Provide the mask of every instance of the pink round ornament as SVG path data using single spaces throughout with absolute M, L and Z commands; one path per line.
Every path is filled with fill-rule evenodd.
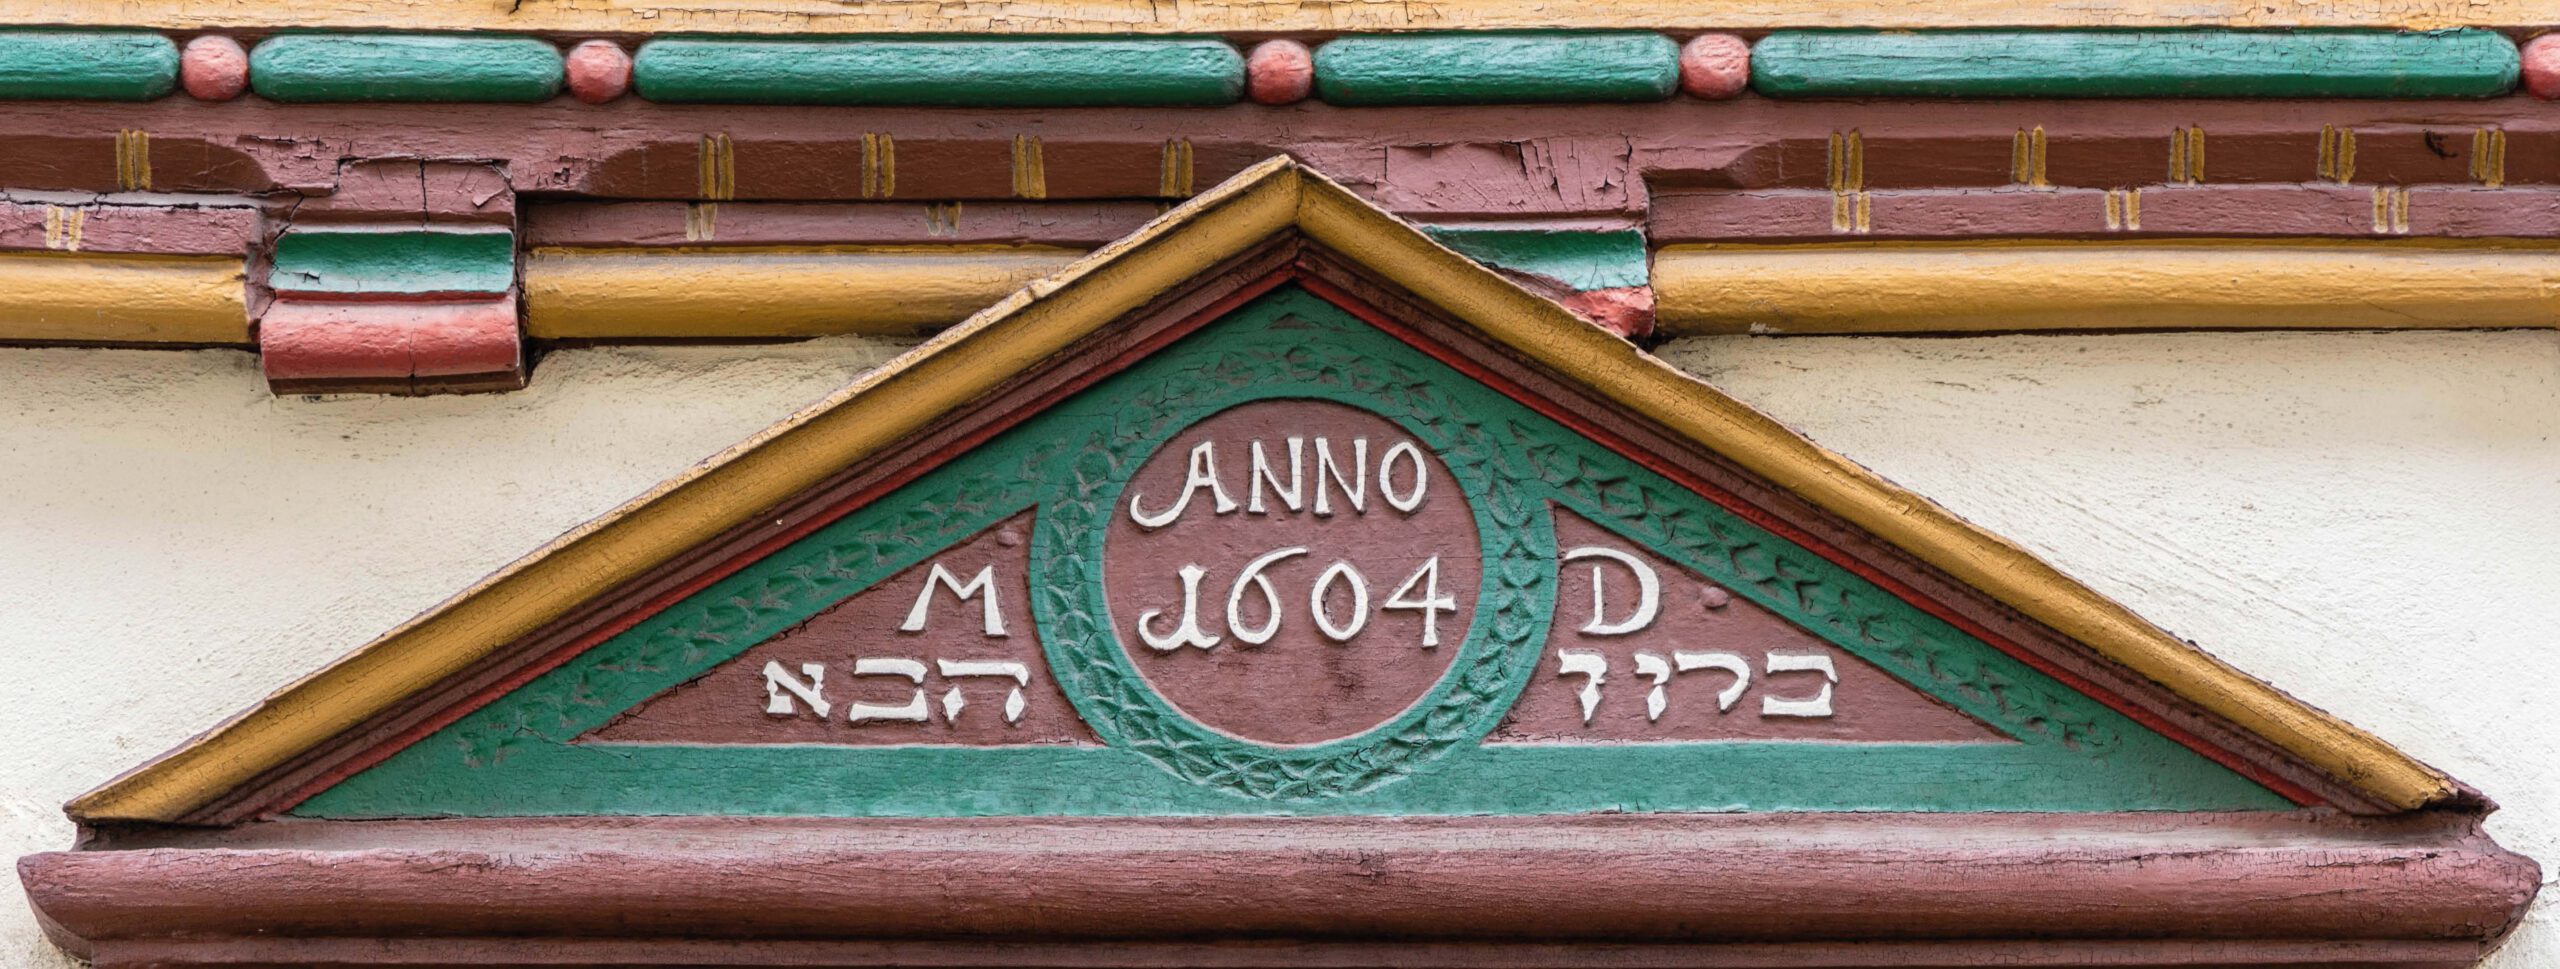
M 2560 99 L 2560 33 L 2535 37 L 2522 47 L 2522 72 L 2523 86 L 2527 92 L 2540 99 Z
M 192 39 L 183 47 L 180 73 L 182 85 L 189 95 L 200 100 L 218 102 L 234 99 L 247 89 L 249 78 L 249 56 L 241 45 L 231 38 L 215 35 L 204 35 Z
M 1304 100 L 1311 93 L 1314 76 L 1312 53 L 1306 45 L 1292 40 L 1271 40 L 1255 46 L 1247 58 L 1248 95 L 1256 102 L 1268 105 L 1285 105 Z
M 603 104 L 621 97 L 631 87 L 633 60 L 622 47 L 611 41 L 598 39 L 579 43 L 566 57 L 566 68 L 569 91 L 576 99 L 589 104 Z
M 1680 86 L 1685 93 L 1701 99 L 1719 100 L 1735 97 L 1748 87 L 1750 76 L 1750 45 L 1741 38 L 1727 34 L 1705 34 L 1693 38 L 1683 45 L 1680 54 Z

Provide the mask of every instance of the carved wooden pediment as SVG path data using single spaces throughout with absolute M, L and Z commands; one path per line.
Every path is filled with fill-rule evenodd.
M 2044 564 L 1446 249 L 1295 162 L 1274 158 L 948 331 L 870 376 L 570 535 L 204 736 L 72 803 L 84 845 L 22 862 L 27 889 L 58 940 L 106 965 L 423 964 L 578 965 L 2466 965 L 2504 933 L 2534 892 L 2537 870 L 2478 831 L 2485 803 L 2443 774 L 2177 640 Z

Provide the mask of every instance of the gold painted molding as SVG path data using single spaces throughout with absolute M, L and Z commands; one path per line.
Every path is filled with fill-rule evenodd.
M 199 738 L 71 802 L 68 812 L 84 821 L 174 821 L 432 685 L 558 616 L 943 418 L 1025 369 L 1265 238 L 1293 227 L 1482 331 L 1493 340 L 1832 511 L 2392 806 L 2412 809 L 2456 795 L 2451 779 L 2366 733 L 2289 697 L 2167 634 L 2019 548 L 1819 447 L 1751 408 L 1498 276 L 1294 161 L 1275 158 L 1255 166 L 1061 271 L 1016 292 L 845 388 L 586 525 Z
M 235 255 L 205 257 L 17 252 L 0 254 L 0 340 L 100 343 L 250 344 L 244 261 Z
M 2560 327 L 2560 248 L 2545 242 L 2431 244 L 2232 240 L 2146 243 L 1704 245 L 1664 247 L 1652 256 L 1658 327 L 1670 334 L 1742 333 L 1843 334 L 2226 328 L 2438 329 Z
M 1171 4 L 1124 0 L 900 0 L 854 4 L 812 0 L 202 0 L 20 0 L 0 6 L 0 25 L 126 26 L 171 29 L 378 28 L 382 29 L 643 34 L 683 32 L 751 34 L 813 33 L 1147 34 L 1530 29 L 1749 30 L 1806 27 L 1927 28 L 1996 27 L 2376 27 L 2430 29 L 2465 26 L 2530 27 L 2560 23 L 2560 0 L 2330 0 L 2268 4 L 2252 0 L 2105 0 L 2065 4 L 1988 0 L 1832 0 L 1615 0 L 1581 3 L 1534 0 L 1197 0 Z
M 947 246 L 941 247 L 769 246 L 709 249 L 543 248 L 528 252 L 524 267 L 527 335 L 542 339 L 805 337 L 834 334 L 909 335 L 955 323 L 1031 281 L 1062 269 L 1084 254 L 1079 250 L 1048 247 Z

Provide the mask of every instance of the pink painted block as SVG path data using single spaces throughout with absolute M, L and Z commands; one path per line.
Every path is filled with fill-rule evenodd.
M 513 295 L 494 301 L 454 303 L 369 303 L 280 301 L 269 308 L 259 324 L 262 367 L 271 384 L 304 387 L 340 383 L 379 389 L 388 384 L 455 378 L 520 377 L 522 348 Z

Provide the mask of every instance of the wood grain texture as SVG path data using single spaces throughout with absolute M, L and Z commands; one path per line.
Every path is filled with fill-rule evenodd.
M 1655 101 L 1669 98 L 1679 83 L 1678 44 L 1667 37 L 1650 33 L 1431 34 L 1427 35 L 1345 37 L 1317 47 L 1314 64 L 1316 92 L 1328 104 L 1351 106 L 1621 101 Z
M 142 32 L 64 31 L 0 31 L 0 98 L 141 101 L 164 97 L 176 88 L 180 59 L 174 43 L 162 35 Z
M 2457 822 L 2360 828 L 2302 818 L 2249 823 L 2206 815 L 1920 818 L 1885 814 L 1508 819 L 1234 820 L 1180 824 L 1123 821 L 843 822 L 658 819 L 609 822 L 382 822 L 309 833 L 273 825 L 244 843 L 39 853 L 20 861 L 21 879 L 55 937 L 114 966 L 117 944 L 177 940 L 210 956 L 230 939 L 474 941 L 675 938 L 737 942 L 968 939 L 977 943 L 1083 943 L 1078 965 L 1131 964 L 1126 943 L 1220 941 L 1229 953 L 1215 964 L 1302 965 L 1286 947 L 1252 954 L 1254 943 L 1368 943 L 1372 965 L 1478 965 L 1477 959 L 1414 963 L 1398 947 L 1433 944 L 1700 945 L 1682 965 L 1912 965 L 1887 958 L 1907 945 L 1995 940 L 2209 943 L 2281 939 L 2332 943 L 2330 964 L 2382 964 L 2357 944 L 2468 943 L 2474 956 L 2512 926 L 2535 891 L 2538 868 Z M 1714 946 L 1819 943 L 1874 945 L 1866 961 L 1716 961 Z M 763 961 L 737 948 L 703 962 Z M 892 948 L 847 963 L 893 961 Z
M 253 0 L 132 0 L 107 7 L 81 0 L 31 0 L 0 11 L 11 24 L 189 28 L 367 28 L 635 33 L 894 33 L 1145 34 L 1530 29 L 1664 29 L 2063 27 L 2370 27 L 2432 29 L 2461 26 L 2537 27 L 2560 23 L 2560 5 L 2547 0 L 2480 0 L 2461 4 L 2428 0 L 2339 0 L 2300 4 L 2270 4 L 2257 0 L 2125 0 L 2073 5 L 2024 5 L 2011 0 L 1953 0 L 1924 4 L 1879 0 L 1810 4 L 1785 0 L 1735 0 L 1704 6 L 1688 0 L 1624 0 L 1603 4 L 1561 4 L 1546 0 L 1201 0 L 1174 5 L 1105 0 L 960 0 L 885 8 L 814 6 L 799 0 L 658 0 L 646 4 L 454 3 L 447 0 L 303 0 L 287 11 Z
M 912 334 L 956 323 L 1031 281 L 1061 269 L 1083 254 L 1078 250 L 1039 246 L 953 246 L 759 246 L 652 249 L 539 249 L 528 252 L 524 268 L 528 333 L 543 339 L 719 338 L 813 336 L 837 333 Z
M 660 39 L 641 46 L 633 69 L 639 95 L 661 103 L 717 103 L 970 106 L 984 107 L 1159 106 L 1232 104 L 1244 91 L 1244 56 L 1223 41 L 1188 39 L 993 40 L 810 40 Z
M 93 343 L 150 343 L 244 345 L 250 343 L 244 260 L 239 256 L 100 255 L 26 252 L 0 255 L 0 340 Z
M 397 34 L 286 34 L 263 41 L 251 51 L 251 87 L 259 96 L 281 102 L 362 102 L 387 101 L 470 102 L 521 102 L 546 100 L 557 94 L 566 76 L 561 52 L 546 41 L 519 37 L 467 37 Z
M 2275 97 L 2472 98 L 2502 95 L 2513 89 L 2521 66 L 2515 43 L 2494 31 L 2462 30 L 2437 33 L 2349 32 L 2108 31 L 1778 32 L 1755 44 L 1751 66 L 1754 91 L 1773 97 Z
M 2548 246 L 2486 243 L 2475 246 L 2386 244 L 2022 243 L 2009 245 L 1843 244 L 1792 246 L 1671 246 L 1654 253 L 1654 278 L 1659 326 L 1677 333 L 1905 333 L 2077 329 L 2320 328 L 2487 328 L 2560 326 L 2552 252 Z

